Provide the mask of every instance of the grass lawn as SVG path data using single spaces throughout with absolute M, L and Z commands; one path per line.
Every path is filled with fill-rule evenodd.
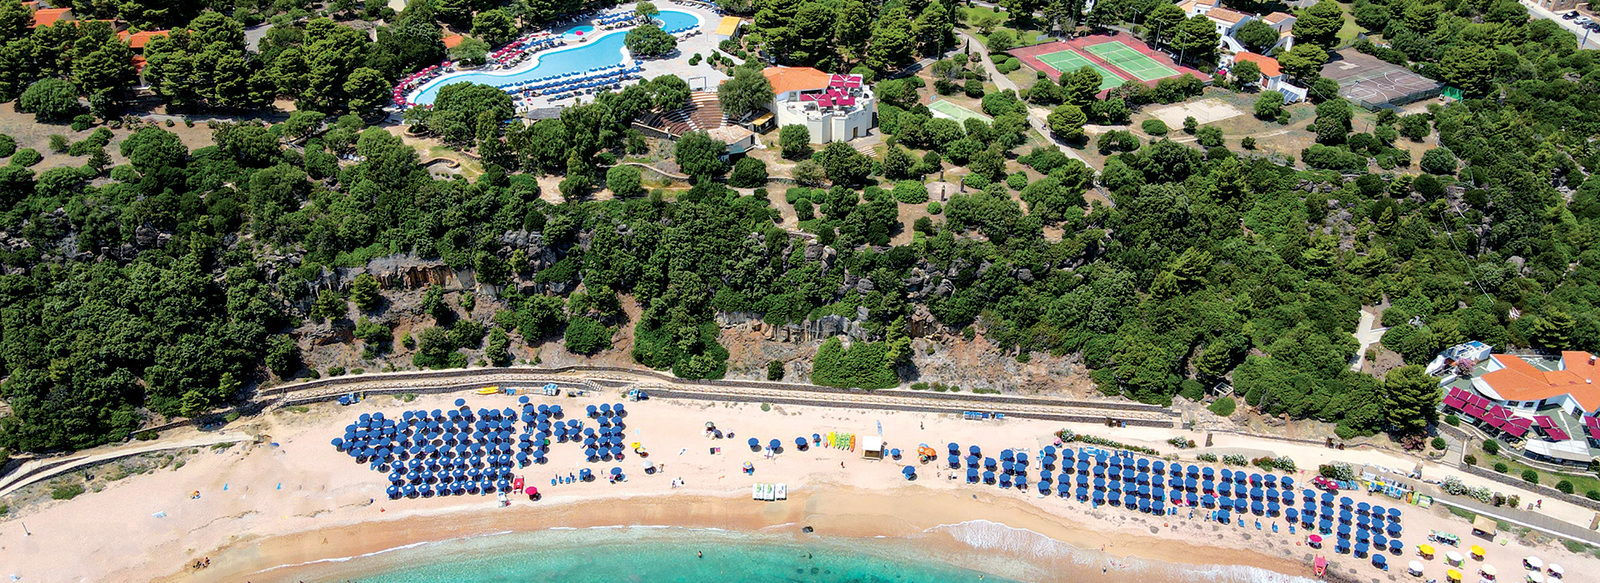
M 1006 30 L 1012 32 L 1017 40 L 1019 46 L 1035 45 L 1043 34 L 1039 30 L 1017 28 L 1015 23 L 1010 22 L 1009 13 L 1001 12 L 989 8 L 973 6 L 961 9 L 965 11 L 964 24 L 967 32 L 988 46 L 988 35 L 980 32 L 971 23 L 980 16 L 999 15 L 1001 25 L 996 27 L 995 30 Z
M 1539 474 L 1541 484 L 1553 487 L 1560 481 L 1565 480 L 1571 482 L 1574 487 L 1574 495 L 1583 496 L 1590 490 L 1600 491 L 1600 479 L 1591 474 L 1571 474 L 1547 472 L 1518 462 L 1508 457 L 1497 455 L 1490 455 L 1480 449 L 1476 452 L 1479 466 L 1486 469 L 1493 470 L 1496 463 L 1505 463 L 1508 467 L 1507 475 L 1520 479 L 1524 470 L 1533 469 Z
M 1344 19 L 1343 24 L 1336 34 L 1340 47 L 1349 46 L 1353 44 L 1357 35 L 1368 31 L 1355 23 L 1352 15 L 1347 10 Z

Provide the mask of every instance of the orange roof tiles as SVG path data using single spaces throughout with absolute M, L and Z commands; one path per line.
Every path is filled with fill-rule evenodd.
M 1292 15 L 1281 12 L 1274 12 L 1263 17 L 1263 20 L 1270 25 L 1274 25 L 1275 26 L 1283 22 L 1288 19 L 1293 18 Z
M 155 38 L 164 37 L 169 35 L 171 31 L 163 30 L 157 31 L 148 31 L 133 33 L 131 34 L 125 31 L 119 33 L 119 37 L 127 42 L 130 48 L 137 49 L 141 49 L 145 47 L 149 41 Z
M 1235 60 L 1253 62 L 1257 65 L 1263 75 L 1269 78 L 1279 76 L 1282 74 L 1279 62 L 1274 58 L 1250 52 L 1240 52 L 1235 55 Z
M 1217 7 L 1210 10 L 1205 13 L 1206 16 L 1214 20 L 1224 22 L 1231 24 L 1238 24 L 1249 16 L 1233 10 L 1221 7 Z
M 47 27 L 64 18 L 70 19 L 70 8 L 55 8 L 53 9 L 44 9 L 36 10 L 33 15 L 34 19 L 33 27 Z
M 763 69 L 762 73 L 772 85 L 774 93 L 779 95 L 792 91 L 824 89 L 828 87 L 830 75 L 812 67 L 786 67 L 776 66 Z
M 447 49 L 453 48 L 460 45 L 465 40 L 464 36 L 457 34 L 453 34 L 444 37 L 442 40 L 444 45 Z
M 1600 387 L 1592 382 L 1600 373 L 1600 366 L 1593 362 L 1590 353 L 1565 350 L 1562 354 L 1563 370 L 1548 371 L 1542 370 L 1516 356 L 1503 354 L 1493 355 L 1505 368 L 1482 375 L 1481 379 L 1491 387 L 1502 399 L 1510 401 L 1534 401 L 1569 395 L 1586 411 L 1600 410 Z

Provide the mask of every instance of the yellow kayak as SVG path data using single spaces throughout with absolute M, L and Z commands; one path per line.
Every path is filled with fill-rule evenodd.
M 484 395 L 489 395 L 496 394 L 502 391 L 497 387 L 485 387 L 477 390 L 477 394 Z

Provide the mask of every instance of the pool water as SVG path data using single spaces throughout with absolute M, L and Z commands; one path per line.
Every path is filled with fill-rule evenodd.
M 595 26 L 585 25 L 579 25 L 562 32 L 562 35 L 589 35 L 593 33 L 595 29 Z
M 527 69 L 495 71 L 471 71 L 454 73 L 437 78 L 424 85 L 411 101 L 420 105 L 429 105 L 433 103 L 440 88 L 446 85 L 463 82 L 469 82 L 494 86 L 516 83 L 551 76 L 584 71 L 592 68 L 616 65 L 623 62 L 623 52 L 626 30 L 607 31 L 592 37 L 594 27 L 585 25 L 569 29 L 564 35 L 581 30 L 589 41 L 535 54 L 533 66 Z M 661 11 L 656 18 L 664 30 L 673 30 L 700 25 L 700 18 L 694 14 L 678 11 Z

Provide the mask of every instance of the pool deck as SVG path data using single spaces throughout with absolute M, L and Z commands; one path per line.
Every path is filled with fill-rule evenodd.
M 665 75 L 676 76 L 689 82 L 691 89 L 712 91 L 729 77 L 707 63 L 704 59 L 716 50 L 721 38 L 713 34 L 714 28 L 723 16 L 707 9 L 667 3 L 657 5 L 662 11 L 675 11 L 693 14 L 700 19 L 699 35 L 679 42 L 676 55 L 653 59 L 637 59 L 643 68 L 642 77 L 646 80 Z M 547 97 L 517 98 L 517 107 L 521 110 L 570 106 L 580 102 L 589 103 L 594 101 L 594 94 L 572 98 L 552 100 Z M 536 65 L 536 61 L 532 60 L 513 69 L 494 72 L 498 74 L 511 75 Z M 545 54 L 585 46 L 581 44 L 568 44 L 567 46 L 538 53 Z M 698 65 L 689 65 L 687 61 L 697 52 L 703 59 Z M 411 96 L 441 82 L 437 79 L 419 87 Z M 626 34 L 627 29 L 600 32 L 595 38 L 610 34 Z M 632 10 L 633 3 L 618 5 L 612 10 Z M 592 25 L 592 20 L 571 26 Z M 629 80 L 622 85 L 636 84 L 639 80 Z

